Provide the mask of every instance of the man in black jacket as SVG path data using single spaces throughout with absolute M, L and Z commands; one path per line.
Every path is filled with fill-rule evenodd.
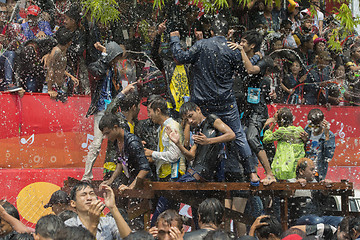
M 200 108 L 205 116 L 212 114 L 216 115 L 227 125 L 232 129 L 236 136 L 235 143 L 240 155 L 248 163 L 252 154 L 240 121 L 240 117 L 235 98 L 232 90 L 233 82 L 233 76 L 235 71 L 243 67 L 241 53 L 232 51 L 227 45 L 227 41 L 225 37 L 228 31 L 228 23 L 223 19 L 220 18 L 213 21 L 212 30 L 213 37 L 197 41 L 188 51 L 184 51 L 181 47 L 178 31 L 170 33 L 171 41 L 171 49 L 176 60 L 181 63 L 191 63 L 193 68 L 194 75 L 192 80 L 191 101 L 197 104 Z
M 125 175 L 128 181 L 123 183 L 119 188 L 119 190 L 123 190 L 127 188 L 131 189 L 135 187 L 137 180 L 145 178 L 150 171 L 149 163 L 144 153 L 144 149 L 142 145 L 141 140 L 135 135 L 126 130 L 127 126 L 126 121 L 114 114 L 105 114 L 101 119 L 99 123 L 99 129 L 102 131 L 103 135 L 107 137 L 109 141 L 116 142 L 117 150 L 116 169 L 112 176 L 114 179 L 122 173 Z
M 81 180 L 91 180 L 93 177 L 92 172 L 92 168 L 101 148 L 103 136 L 98 127 L 99 122 L 111 100 L 116 96 L 121 87 L 119 81 L 119 77 L 114 71 L 115 64 L 123 57 L 123 50 L 116 42 L 110 42 L 103 47 L 100 43 L 96 43 L 95 46 L 102 54 L 101 58 L 97 61 L 89 65 L 89 70 L 97 79 L 96 88 L 91 97 L 91 103 L 86 116 L 94 115 L 94 133 L 93 140 L 89 147 L 88 155 L 86 161 L 85 172 Z

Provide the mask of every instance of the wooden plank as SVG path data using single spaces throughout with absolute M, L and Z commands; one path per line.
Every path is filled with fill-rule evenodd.
M 150 205 L 150 201 L 146 199 L 145 199 L 135 206 L 130 208 L 127 210 L 129 219 L 133 219 L 137 217 L 150 211 L 151 207 Z
M 138 198 L 147 199 L 151 199 L 155 197 L 154 191 L 152 190 L 143 190 L 131 189 L 127 189 L 120 193 L 118 192 L 120 191 L 115 191 L 115 195 L 117 195 L 121 197 L 128 198 Z
M 280 199 L 281 216 L 281 223 L 284 231 L 286 231 L 288 228 L 288 199 L 287 197 L 283 197 L 281 198 Z
M 190 182 L 185 183 L 183 182 L 144 182 L 144 189 L 150 189 L 155 191 L 164 190 L 174 190 L 181 191 L 179 190 L 189 191 L 202 190 L 206 191 L 215 190 L 222 191 L 239 190 L 262 191 L 285 190 L 297 190 L 297 189 L 334 191 L 339 195 L 345 192 L 348 194 L 352 193 L 348 191 L 353 189 L 353 183 L 345 182 L 337 182 L 329 184 L 321 183 L 309 183 L 303 186 L 298 183 L 273 183 L 270 185 L 265 186 L 261 183 L 259 187 L 252 187 L 249 183 L 223 182 L 206 182 L 208 183 Z

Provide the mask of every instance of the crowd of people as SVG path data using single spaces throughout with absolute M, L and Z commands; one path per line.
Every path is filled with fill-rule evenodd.
M 249 182 L 251 186 L 268 185 L 280 180 L 305 184 L 309 182 L 330 182 L 326 177 L 329 163 L 335 155 L 335 136 L 320 107 L 315 107 L 307 115 L 307 127 L 293 126 L 294 117 L 288 107 L 279 108 L 273 117 L 268 114 L 268 104 L 275 103 L 323 105 L 357 106 L 360 102 L 359 79 L 360 41 L 356 35 L 342 40 L 342 51 L 333 51 L 327 44 L 337 22 L 329 16 L 325 18 L 321 2 L 313 0 L 317 14 L 313 15 L 306 5 L 289 0 L 283 8 L 270 1 L 254 0 L 244 6 L 236 6 L 213 15 L 199 14 L 198 7 L 181 1 L 177 4 L 169 3 L 167 9 L 149 14 L 147 3 L 138 3 L 136 7 L 123 4 L 123 16 L 119 22 L 108 25 L 96 23 L 89 12 L 82 11 L 80 5 L 65 0 L 51 1 L 28 1 L 23 6 L 0 3 L 1 45 L 2 49 L 0 58 L 4 75 L 1 84 L 2 91 L 17 92 L 21 95 L 25 92 L 47 92 L 52 99 L 64 102 L 73 94 L 91 95 L 91 103 L 86 115 L 94 115 L 94 138 L 89 147 L 82 182 L 74 187 L 69 195 L 57 192 L 45 207 L 51 206 L 56 215 L 43 216 L 37 224 L 34 235 L 35 239 L 128 239 L 225 239 L 232 237 L 221 228 L 225 207 L 256 217 L 252 227 L 234 221 L 235 235 L 241 239 L 337 239 L 358 239 L 360 235 L 360 218 L 322 216 L 325 210 L 334 210 L 334 204 L 331 197 L 322 192 L 297 190 L 290 201 L 289 216 L 292 228 L 282 234 L 280 222 L 280 199 L 261 198 L 246 191 L 233 191 L 224 206 L 216 199 L 207 199 L 198 206 L 192 206 L 194 231 L 184 235 L 182 218 L 178 214 L 179 203 L 176 199 L 163 196 L 156 199 L 149 232 L 135 230 L 143 227 L 143 221 L 126 221 L 117 206 L 125 209 L 138 202 L 120 198 L 115 200 L 113 190 L 136 189 L 143 179 L 166 182 Z M 32 232 L 21 223 L 14 207 L 3 201 L 0 210 L 0 239 L 31 239 L 23 232 Z M 106 137 L 107 147 L 104 165 L 104 178 L 99 190 L 103 192 L 104 203 L 98 200 L 91 182 L 93 178 L 92 169 Z M 147 107 L 149 119 L 139 121 L 138 116 L 141 102 Z M 262 164 L 266 176 L 261 181 L 258 175 L 258 160 Z M 105 206 L 110 210 L 111 216 L 100 217 Z

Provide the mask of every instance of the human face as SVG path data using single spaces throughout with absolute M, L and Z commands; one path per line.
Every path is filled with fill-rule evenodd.
M 345 75 L 345 68 L 344 66 L 340 66 L 336 69 L 335 74 L 335 76 L 338 78 L 343 78 Z
M 118 131 L 117 133 L 118 127 L 116 126 L 112 127 L 114 128 L 109 128 L 105 127 L 102 132 L 102 133 L 108 140 L 113 142 L 114 141 L 116 140 L 118 136 Z
M 336 234 L 338 240 L 351 240 L 351 238 L 347 232 L 341 231 L 340 232 L 340 227 L 338 227 L 338 230 Z
M 353 58 L 357 60 L 360 59 L 360 48 L 356 48 L 353 54 L 352 53 Z
M 56 203 L 58 204 L 53 204 L 51 208 L 55 215 L 57 215 L 66 209 L 66 204 Z
M 310 30 L 312 27 L 312 19 L 308 19 L 304 21 L 304 27 Z
M 302 177 L 308 182 L 310 182 L 314 180 L 315 174 L 315 167 L 313 162 L 311 161 L 312 162 L 308 162 L 308 164 L 306 168 L 303 172 Z
M 7 18 L 7 8 L 5 7 L 0 7 L 0 22 L 6 22 Z
M 242 37 L 240 44 L 240 46 L 242 46 L 245 52 L 246 53 L 250 52 L 254 47 L 254 44 L 249 44 L 247 40 L 243 38 Z
M 85 212 L 87 212 L 89 209 L 92 203 L 92 202 L 97 200 L 97 197 L 94 191 L 94 189 L 88 186 L 86 188 L 78 190 L 76 193 L 76 200 L 71 200 L 71 206 L 75 208 L 78 213 Z
M 283 41 L 279 40 L 275 42 L 274 42 L 273 46 L 273 50 L 278 50 L 283 48 L 282 42 Z
M 299 63 L 299 62 L 294 61 L 290 68 L 290 69 L 293 74 L 298 74 L 300 72 L 301 68 L 300 64 Z
M 177 225 L 178 225 L 176 221 L 172 221 L 171 224 L 171 226 L 166 222 L 161 219 L 158 222 L 157 226 L 158 230 L 158 234 L 157 239 L 160 240 L 170 240 L 172 239 L 170 235 L 170 228 L 173 227 L 177 227 Z
M 1 238 L 7 235 L 11 232 L 13 231 L 13 230 L 10 224 L 4 220 L 0 218 L 0 236 Z
M 198 126 L 201 122 L 202 121 L 200 109 L 195 110 L 197 111 L 189 111 L 185 114 L 184 119 L 186 119 L 188 122 L 190 126 L 194 127 Z
M 153 123 L 157 124 L 159 123 L 159 119 L 158 112 L 160 110 L 155 110 L 155 111 L 149 106 L 147 109 L 148 113 L 148 117 L 150 118 Z
M 64 23 L 64 24 L 66 28 L 67 29 L 71 31 L 74 31 L 77 27 L 76 21 L 75 20 L 71 18 L 66 15 L 65 14 Z
M 318 52 L 320 52 L 324 51 L 326 46 L 324 42 L 319 42 L 318 44 L 317 42 L 316 49 L 314 49 Z

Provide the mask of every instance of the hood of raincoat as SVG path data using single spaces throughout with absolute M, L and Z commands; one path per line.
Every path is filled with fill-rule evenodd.
M 122 48 L 117 43 L 112 41 L 113 42 L 110 42 L 105 45 L 106 49 L 107 56 L 106 59 L 107 63 L 109 63 L 113 60 L 118 56 L 124 52 Z

